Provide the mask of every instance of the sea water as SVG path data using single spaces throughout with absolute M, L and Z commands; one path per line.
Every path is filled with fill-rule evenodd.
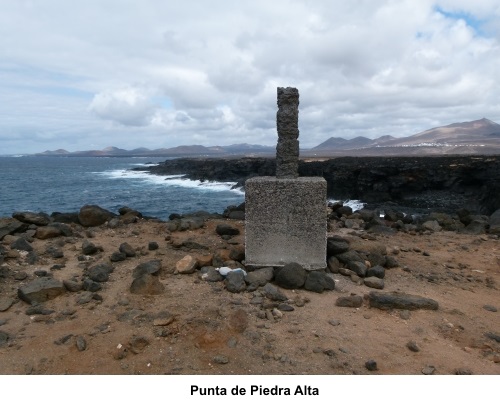
M 189 179 L 179 175 L 157 175 L 130 169 L 154 165 L 165 160 L 165 158 L 71 157 L 22 156 L 14 157 L 0 157 L 0 217 L 10 217 L 15 211 L 51 212 L 77 212 L 85 204 L 95 204 L 116 213 L 120 207 L 127 206 L 139 211 L 144 215 L 167 220 L 170 214 L 176 213 L 183 214 L 201 210 L 213 213 L 222 213 L 227 206 L 241 204 L 244 200 L 244 191 L 232 187 L 237 183 L 201 181 L 196 179 Z M 344 201 L 344 205 L 350 205 L 354 210 L 362 208 L 364 204 L 359 201 Z
M 127 206 L 139 211 L 144 215 L 166 220 L 173 213 L 187 213 L 202 210 L 221 214 L 228 205 L 237 205 L 244 201 L 244 191 L 232 188 L 236 183 L 204 182 L 194 179 L 187 179 L 180 176 L 159 176 L 140 171 L 131 171 L 132 168 L 156 164 L 166 159 L 163 158 L 49 157 L 21 156 L 19 157 L 0 157 L 0 217 L 10 217 L 14 211 L 53 212 L 77 212 L 85 204 L 95 204 L 116 213 L 120 207 Z

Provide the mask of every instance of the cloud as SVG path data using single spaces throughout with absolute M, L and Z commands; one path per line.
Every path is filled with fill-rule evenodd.
M 131 88 L 127 88 L 114 91 L 105 91 L 95 95 L 89 106 L 90 110 L 101 118 L 106 120 L 110 120 L 123 125 L 132 126 L 145 126 L 150 124 L 155 111 L 155 107 L 151 101 L 144 93 L 137 89 Z
M 9 0 L 3 3 L 0 18 L 0 149 L 15 152 L 32 150 L 63 148 L 72 150 L 91 143 L 97 148 L 115 144 L 130 147 L 163 147 L 202 142 L 206 145 L 247 142 L 271 145 L 275 143 L 276 86 L 296 86 L 300 93 L 300 140 L 303 147 L 313 146 L 332 136 L 407 136 L 434 126 L 486 117 L 500 122 L 500 6 L 497 0 L 400 0 L 359 0 L 347 1 L 317 0 L 236 2 L 189 0 L 183 3 L 148 0 L 139 3 L 93 0 L 70 2 L 55 0 L 37 2 Z

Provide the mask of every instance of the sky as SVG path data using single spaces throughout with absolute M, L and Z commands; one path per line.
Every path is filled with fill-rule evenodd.
M 255 0 L 249 1 L 209 0 L 0 0 L 0 154 L 34 153 L 62 148 L 71 151 L 98 149 L 114 146 L 126 149 L 145 147 L 152 149 L 197 144 L 208 146 L 246 143 L 272 146 L 276 144 L 276 88 L 289 86 L 298 88 L 300 93 L 299 124 L 301 148 L 313 147 L 333 136 L 348 138 L 359 136 L 374 138 L 384 135 L 407 136 L 442 125 L 485 118 L 500 123 L 500 0 Z

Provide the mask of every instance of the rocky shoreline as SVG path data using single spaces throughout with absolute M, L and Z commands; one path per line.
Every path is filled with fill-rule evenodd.
M 303 159 L 299 161 L 299 176 L 322 176 L 327 180 L 328 196 L 343 200 L 350 199 L 358 200 L 378 206 L 397 206 L 401 210 L 409 210 L 425 212 L 437 211 L 451 213 L 463 208 L 477 214 L 491 215 L 500 205 L 500 156 L 441 156 L 437 157 L 341 157 L 327 160 Z M 256 176 L 274 176 L 276 169 L 275 158 L 179 158 L 165 161 L 156 166 L 132 169 L 159 175 L 185 175 L 189 178 L 210 181 L 238 182 L 236 187 L 242 187 L 247 179 Z
M 488 217 L 463 210 L 455 214 L 434 213 L 426 217 L 413 217 L 397 211 L 358 210 L 337 203 L 328 206 L 327 268 L 322 271 L 307 271 L 292 262 L 284 268 L 250 268 L 245 266 L 244 204 L 230 207 L 221 215 L 199 212 L 186 215 L 173 214 L 168 222 L 144 217 L 137 211 L 123 206 L 116 215 L 97 206 L 85 206 L 74 214 L 17 212 L 10 218 L 0 218 L 0 350 L 2 357 L 1 374 L 134 374 L 227 374 L 280 374 L 295 373 L 324 374 L 367 373 L 396 374 L 419 373 L 430 374 L 499 373 L 500 354 L 497 306 L 500 258 L 497 251 L 500 232 L 500 209 Z M 362 343 L 368 329 L 372 345 Z

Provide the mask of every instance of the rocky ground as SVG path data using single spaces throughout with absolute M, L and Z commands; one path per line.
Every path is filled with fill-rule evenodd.
M 246 269 L 247 276 L 236 269 L 223 278 L 215 268 L 244 268 L 244 212 L 230 209 L 224 217 L 198 214 L 165 222 L 142 218 L 140 213 L 125 208 L 116 217 L 95 207 L 83 207 L 79 214 L 52 216 L 22 213 L 0 220 L 0 374 L 428 374 L 500 374 L 500 245 L 494 222 L 483 217 L 435 216 L 417 224 L 394 212 L 381 219 L 376 212 L 353 213 L 343 206 L 329 208 L 328 271 L 313 276 L 292 265 L 291 280 L 275 269 Z

